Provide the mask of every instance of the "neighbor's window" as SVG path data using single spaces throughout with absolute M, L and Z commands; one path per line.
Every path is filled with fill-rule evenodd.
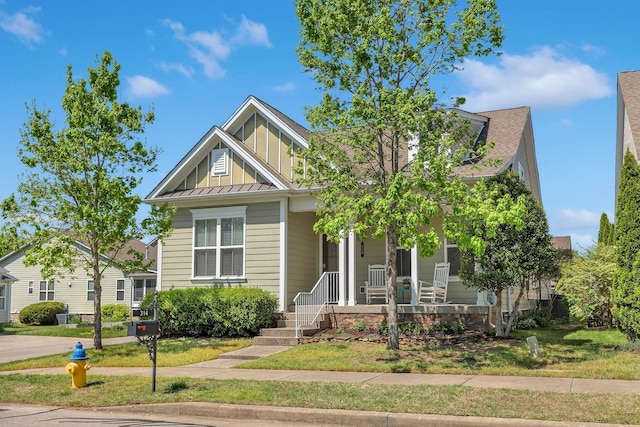
M 155 292 L 156 286 L 156 279 L 152 279 L 135 279 L 134 282 L 133 301 L 138 302 L 142 301 L 144 297 L 147 293 L 151 293 Z
M 32 295 L 34 292 L 34 282 L 33 280 L 29 280 L 28 283 L 28 295 Z
M 2 311 L 6 310 L 5 299 L 6 301 L 6 285 L 4 284 L 0 284 L 0 311 Z
M 194 222 L 193 228 L 194 232 L 193 243 L 193 276 L 206 278 L 221 277 L 242 277 L 244 273 L 245 235 L 246 207 L 213 209 L 192 210 Z
M 95 294 L 94 287 L 94 280 L 88 280 L 87 285 L 87 301 L 94 301 Z
M 55 286 L 54 284 L 54 280 L 41 280 L 39 283 L 39 301 L 54 301 L 54 297 L 55 295 L 54 290 Z
M 117 279 L 116 288 L 116 301 L 124 301 L 125 299 L 125 280 L 123 279 Z
M 460 251 L 455 242 L 446 241 L 445 245 L 446 251 L 446 257 L 445 262 L 449 262 L 450 264 L 449 276 L 454 276 L 458 278 L 461 264 L 461 260 Z
M 398 247 L 397 250 L 396 260 L 397 276 L 404 276 L 411 277 L 411 250 L 407 250 L 402 247 Z

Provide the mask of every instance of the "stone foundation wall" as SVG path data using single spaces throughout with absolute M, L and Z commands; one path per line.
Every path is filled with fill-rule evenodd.
M 418 324 L 427 329 L 435 325 L 445 324 L 451 326 L 464 325 L 465 329 L 483 332 L 493 330 L 488 320 L 488 307 L 457 305 L 442 306 L 398 307 L 398 324 L 410 323 Z M 383 323 L 388 322 L 387 306 L 379 306 L 339 307 L 329 306 L 327 315 L 332 328 L 353 329 L 356 323 L 363 322 L 367 327 L 374 328 Z

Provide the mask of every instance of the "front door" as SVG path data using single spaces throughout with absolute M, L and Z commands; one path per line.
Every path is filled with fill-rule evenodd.
M 327 240 L 327 236 L 323 234 L 322 237 L 323 247 L 323 251 L 322 272 L 337 272 L 339 269 L 339 255 L 338 244 Z

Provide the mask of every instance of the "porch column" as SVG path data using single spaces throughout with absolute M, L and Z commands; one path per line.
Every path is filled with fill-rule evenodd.
M 418 306 L 419 304 L 418 296 L 419 290 L 419 283 L 418 266 L 419 254 L 418 249 L 416 244 L 411 250 L 411 281 L 412 285 L 411 288 L 411 306 Z
M 356 279 L 355 258 L 356 260 L 355 251 L 356 240 L 354 231 L 349 231 L 348 254 L 348 288 L 349 292 L 348 303 L 349 306 L 356 306 Z
M 346 283 L 347 279 L 346 274 L 346 243 L 344 238 L 341 238 L 339 244 L 338 249 L 339 257 L 339 278 L 338 282 L 339 286 L 338 295 L 338 306 L 346 306 Z

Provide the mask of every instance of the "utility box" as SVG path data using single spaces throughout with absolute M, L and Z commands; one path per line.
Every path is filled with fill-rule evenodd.
M 155 335 L 158 333 L 158 321 L 154 320 L 144 320 L 146 321 L 127 322 L 128 329 L 127 334 L 129 336 L 134 336 L 138 337 L 142 336 Z

